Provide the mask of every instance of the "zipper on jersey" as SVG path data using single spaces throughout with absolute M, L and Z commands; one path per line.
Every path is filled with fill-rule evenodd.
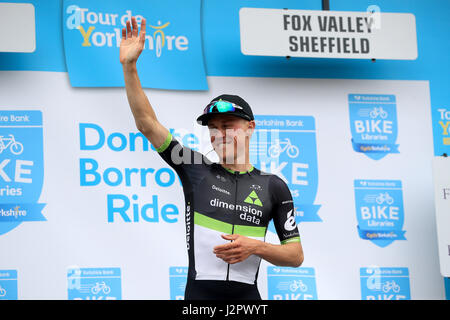
M 234 215 L 232 221 L 232 234 L 234 234 L 234 231 L 235 223 L 234 223 L 237 210 L 236 211 L 237 201 L 237 190 L 238 176 L 239 172 L 235 172 L 234 174 L 235 182 L 235 192 L 234 207 L 235 207 L 234 211 Z M 228 264 L 227 271 L 227 273 L 226 280 L 229 281 L 229 278 L 230 264 Z

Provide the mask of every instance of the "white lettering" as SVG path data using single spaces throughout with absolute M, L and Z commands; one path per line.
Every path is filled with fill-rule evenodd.
M 17 160 L 16 163 L 15 178 L 15 182 L 26 183 L 32 183 L 32 179 L 23 177 L 23 175 L 31 175 L 31 169 L 26 169 L 21 166 L 33 166 L 34 162 L 33 161 L 21 160 Z
M 10 182 L 11 180 L 8 175 L 4 172 L 3 168 L 10 162 L 10 159 L 4 159 L 0 164 L 0 175 L 3 179 L 6 182 Z

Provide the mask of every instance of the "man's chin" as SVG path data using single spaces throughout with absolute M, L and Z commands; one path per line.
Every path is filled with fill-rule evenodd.
M 216 149 L 216 152 L 218 156 L 222 163 L 226 163 L 230 164 L 234 163 L 234 154 L 228 154 L 225 152 L 218 152 Z

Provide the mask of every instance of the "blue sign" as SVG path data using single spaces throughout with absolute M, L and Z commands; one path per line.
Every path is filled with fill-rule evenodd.
M 358 232 L 361 239 L 369 240 L 380 247 L 385 247 L 397 240 L 406 240 L 404 235 L 406 231 L 402 230 L 404 223 L 404 211 L 403 206 L 402 183 L 398 180 L 355 180 L 354 185 L 356 213 L 358 222 Z
M 44 175 L 43 150 L 43 139 L 42 116 L 41 111 L 32 110 L 10 111 L 0 110 L 0 231 L 0 235 L 6 233 L 20 225 L 22 222 L 39 221 L 45 221 L 46 219 L 42 214 L 43 204 L 38 203 L 42 188 Z
M 360 268 L 361 296 L 362 300 L 411 300 L 410 291 L 410 285 L 408 268 L 364 267 L 366 268 Z
M 17 300 L 18 298 L 17 270 L 0 270 L 0 300 Z
M 62 9 L 62 1 L 22 0 L 0 0 L 0 3 L 16 3 L 20 5 L 25 4 L 31 4 L 34 8 L 35 21 L 28 21 L 27 24 L 34 23 L 36 46 L 34 52 L 0 52 L 0 70 L 18 70 L 66 72 L 66 68 L 63 49 L 63 43 L 61 23 Z
M 174 0 L 159 1 L 151 0 L 138 0 L 130 2 L 115 0 L 108 1 L 92 0 L 65 0 L 63 7 L 63 30 L 65 57 L 71 85 L 75 87 L 124 87 L 124 80 L 122 67 L 119 61 L 119 51 L 122 34 L 122 28 L 126 27 L 126 23 L 132 16 L 136 17 L 140 29 L 141 18 L 146 18 L 146 38 L 144 48 L 138 60 L 138 70 L 142 86 L 146 88 L 155 88 L 181 90 L 208 90 L 203 59 L 200 23 L 201 0 L 178 1 Z
M 76 267 L 68 269 L 67 277 L 68 283 L 68 300 L 122 300 L 121 279 L 121 272 L 120 268 L 79 268 Z
M 314 204 L 318 187 L 318 172 L 315 122 L 314 117 L 308 116 L 255 115 L 256 129 L 250 142 L 250 162 L 254 164 L 264 172 L 276 174 L 286 182 L 291 192 L 293 198 L 297 223 L 304 222 L 322 221 L 317 213 L 321 205 Z M 271 222 L 268 230 L 275 232 L 274 226 Z
M 444 279 L 445 292 L 446 300 L 450 300 L 450 278 L 447 277 L 445 278 Z
M 188 268 L 186 267 L 170 267 L 169 269 L 170 291 L 170 299 L 173 300 L 184 300 L 185 291 L 187 280 Z
M 364 153 L 370 158 L 376 160 L 381 159 L 390 153 L 399 153 L 397 144 L 396 143 L 398 131 L 396 105 L 396 99 L 394 95 L 348 94 L 349 103 L 350 121 L 353 149 L 357 152 Z
M 303 267 L 299 268 L 277 267 L 268 266 L 267 270 L 268 300 L 317 300 L 317 293 L 314 268 Z
M 433 120 L 434 142 L 434 146 L 436 151 L 436 155 L 440 156 L 444 153 L 450 154 L 450 108 L 440 107 L 432 111 Z

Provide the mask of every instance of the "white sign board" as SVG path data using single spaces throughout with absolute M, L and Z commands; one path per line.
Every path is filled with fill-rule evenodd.
M 433 170 L 435 197 L 435 202 L 436 218 L 438 241 L 441 274 L 445 277 L 450 277 L 450 157 L 436 157 L 433 161 Z
M 254 8 L 240 8 L 240 22 L 241 50 L 244 55 L 305 57 L 334 58 L 416 60 L 418 55 L 415 18 L 414 14 L 400 13 L 320 11 L 305 10 L 270 9 Z

